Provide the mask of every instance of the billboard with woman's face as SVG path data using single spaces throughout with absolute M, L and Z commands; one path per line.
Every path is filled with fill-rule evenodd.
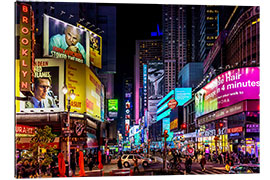
M 55 58 L 69 59 L 75 61 L 86 64 L 87 55 L 88 56 L 86 51 L 87 47 L 86 38 L 86 31 L 83 29 L 72 25 L 65 22 L 52 17 L 48 16 L 44 14 L 44 56 L 51 56 Z

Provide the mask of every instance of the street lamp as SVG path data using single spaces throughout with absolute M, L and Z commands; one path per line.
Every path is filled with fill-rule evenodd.
M 152 140 L 148 139 L 148 156 L 150 153 L 150 141 Z
M 69 177 L 70 165 L 70 107 L 71 109 L 70 101 L 75 99 L 76 96 L 73 89 L 70 90 L 70 92 L 65 84 L 63 88 L 62 87 L 62 92 L 66 95 L 67 93 L 67 111 L 68 109 L 67 116 L 67 130 L 68 134 L 67 139 L 67 158 L 66 158 L 68 162 L 68 175 Z

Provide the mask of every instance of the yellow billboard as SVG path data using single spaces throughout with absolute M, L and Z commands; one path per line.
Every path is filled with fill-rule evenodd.
M 102 67 L 102 56 L 101 58 L 102 52 L 102 37 L 95 33 L 91 31 L 89 31 L 90 44 L 89 48 L 90 46 L 90 61 L 91 65 L 92 65 L 101 69 Z
M 76 61 L 66 60 L 66 84 L 69 91 L 69 92 L 73 89 L 76 96 L 74 100 L 71 99 L 70 106 L 71 104 L 71 108 L 70 111 L 72 112 L 85 113 L 85 65 L 77 62 Z M 68 103 L 68 95 L 66 95 L 66 103 L 67 101 Z M 67 102 L 65 108 L 67 111 Z
M 85 68 L 86 72 L 86 109 L 86 113 L 96 119 L 101 120 L 101 96 L 100 98 L 101 92 L 101 83 L 100 81 L 94 73 L 87 67 Z

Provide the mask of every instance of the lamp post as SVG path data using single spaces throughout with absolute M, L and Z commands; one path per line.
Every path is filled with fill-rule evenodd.
M 70 165 L 70 111 L 71 107 L 70 103 L 71 99 L 74 100 L 76 96 L 73 89 L 70 90 L 70 92 L 65 84 L 63 88 L 62 87 L 62 92 L 66 95 L 67 93 L 67 111 L 68 109 L 67 114 L 67 130 L 68 134 L 67 139 L 67 154 L 66 152 L 67 157 L 66 158 L 68 162 L 68 175 L 69 177 Z
M 150 153 L 150 141 L 152 140 L 148 139 L 148 156 Z

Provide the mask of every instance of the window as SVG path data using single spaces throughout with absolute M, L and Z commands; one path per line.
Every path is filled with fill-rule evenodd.
M 134 155 L 129 155 L 128 159 L 134 159 L 133 156 Z

